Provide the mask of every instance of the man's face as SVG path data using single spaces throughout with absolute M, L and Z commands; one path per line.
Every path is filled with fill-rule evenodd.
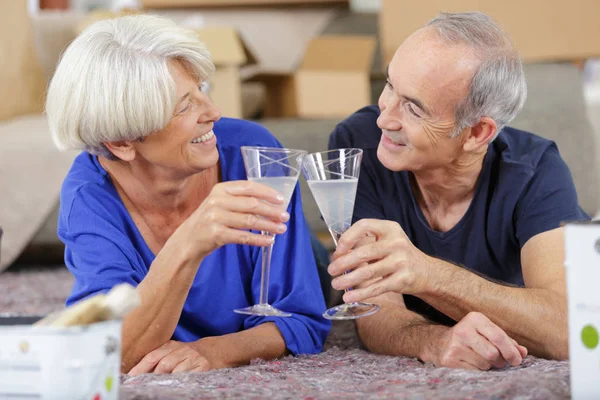
M 404 170 L 415 171 L 431 170 L 449 165 L 461 155 L 464 133 L 455 138 L 450 137 L 454 129 L 456 108 L 467 95 L 469 86 L 479 62 L 471 50 L 465 46 L 455 45 L 451 46 L 443 42 L 431 28 L 423 28 L 412 35 L 398 48 L 388 68 L 388 82 L 379 99 L 381 114 L 377 122 L 383 133 L 378 149 L 378 157 L 384 166 L 391 170 L 398 171 Z

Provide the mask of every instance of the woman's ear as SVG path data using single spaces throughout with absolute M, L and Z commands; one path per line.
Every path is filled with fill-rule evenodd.
M 496 122 L 492 119 L 488 117 L 483 117 L 476 125 L 470 128 L 470 131 L 468 136 L 464 142 L 463 145 L 464 150 L 468 151 L 472 151 L 477 149 L 483 146 L 487 146 L 496 135 L 497 130 L 497 126 Z
M 136 150 L 131 141 L 117 141 L 113 142 L 105 142 L 103 143 L 106 147 L 112 154 L 118 158 L 123 161 L 131 161 L 135 159 L 136 154 Z

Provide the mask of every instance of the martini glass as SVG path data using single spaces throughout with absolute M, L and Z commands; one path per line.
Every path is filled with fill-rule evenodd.
M 361 163 L 363 153 L 361 149 L 339 149 L 310 154 L 305 157 L 303 165 L 303 173 L 314 198 L 336 246 L 341 236 L 351 225 Z M 380 307 L 375 304 L 359 302 L 353 302 L 340 305 L 329 309 L 324 312 L 323 317 L 332 320 L 340 320 L 355 319 L 371 315 L 378 311 Z
M 281 148 L 257 147 L 242 146 L 241 149 L 248 180 L 263 184 L 272 188 L 281 194 L 284 198 L 283 210 L 287 209 L 300 173 L 305 151 Z M 235 309 L 235 313 L 251 315 L 267 316 L 290 317 L 292 314 L 278 310 L 268 303 L 268 294 L 273 244 L 262 248 L 262 264 L 260 294 L 259 304 L 241 309 Z M 275 236 L 271 232 L 262 231 L 261 234 Z

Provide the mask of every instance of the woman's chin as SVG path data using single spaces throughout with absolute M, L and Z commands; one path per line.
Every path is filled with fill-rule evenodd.
M 199 168 L 197 169 L 203 170 L 214 167 L 218 163 L 219 159 L 219 154 L 216 147 L 211 150 L 204 149 L 201 155 L 196 152 L 192 158 L 194 162 L 192 163 Z

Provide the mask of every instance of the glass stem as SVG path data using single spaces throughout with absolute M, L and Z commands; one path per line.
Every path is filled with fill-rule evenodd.
M 261 275 L 260 298 L 260 305 L 268 305 L 268 297 L 270 274 L 271 260 L 273 245 L 272 243 L 270 246 L 266 246 L 262 248 L 262 268 Z M 274 238 L 275 236 L 268 232 L 263 231 L 262 234 L 271 236 Z
M 330 233 L 332 236 L 334 243 L 334 244 L 337 249 L 337 245 L 342 233 L 337 232 L 332 230 L 333 229 L 329 229 Z M 353 289 L 351 288 L 347 288 L 349 289 L 344 289 L 344 293 L 348 292 L 349 291 Z M 343 273 L 346 274 L 350 272 L 351 271 L 347 271 Z

